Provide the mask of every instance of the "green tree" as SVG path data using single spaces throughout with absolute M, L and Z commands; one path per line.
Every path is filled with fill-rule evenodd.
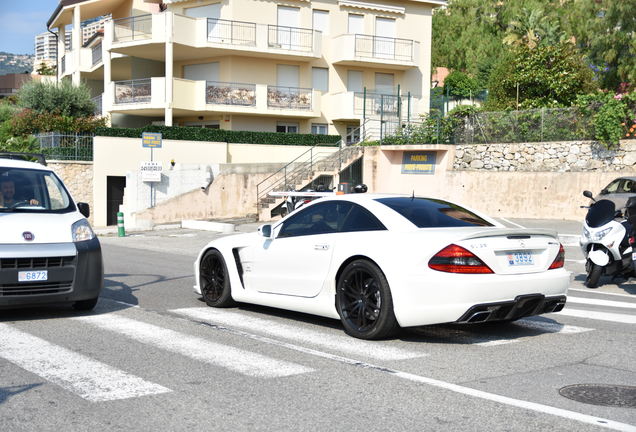
M 505 44 L 513 46 L 525 46 L 532 49 L 536 47 L 540 44 L 547 45 L 554 45 L 567 41 L 566 33 L 561 29 L 561 25 L 557 16 L 549 16 L 542 6 L 534 9 L 523 8 L 518 19 L 513 20 L 509 22 L 503 40 Z
M 594 89 L 591 70 L 586 66 L 572 44 L 563 43 L 555 46 L 540 45 L 533 49 L 523 46 L 512 49 L 493 71 L 489 88 L 489 97 L 486 108 L 490 110 L 547 107 L 560 107 L 571 106 L 578 95 L 589 93 Z
M 39 75 L 52 76 L 56 74 L 56 67 L 54 66 L 49 66 L 45 63 L 43 62 L 41 63 L 40 63 L 36 69 L 36 71 Z
M 70 82 L 65 80 L 58 84 L 33 81 L 22 87 L 18 93 L 18 106 L 29 109 L 37 113 L 43 113 L 72 117 L 89 117 L 94 115 L 95 105 L 90 96 L 90 92 L 85 85 L 75 86 Z
M 444 79 L 444 93 L 453 96 L 464 98 L 474 97 L 478 89 L 478 84 L 477 80 L 462 72 L 458 71 L 453 71 Z
M 567 0 L 565 6 L 569 11 L 567 24 L 570 32 L 574 37 L 577 45 L 596 72 L 602 88 L 616 90 L 622 82 L 636 85 L 636 0 Z

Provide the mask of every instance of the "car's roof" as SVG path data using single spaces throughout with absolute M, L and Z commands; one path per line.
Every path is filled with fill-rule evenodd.
M 38 163 L 21 160 L 5 158 L 0 157 L 0 168 L 14 168 L 31 169 L 47 171 L 51 171 L 50 169 Z

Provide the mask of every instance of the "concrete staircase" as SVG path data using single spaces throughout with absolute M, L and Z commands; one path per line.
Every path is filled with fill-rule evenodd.
M 340 173 L 343 169 L 358 159 L 363 155 L 364 147 L 358 145 L 344 146 L 343 141 L 339 142 L 340 148 L 334 152 L 332 148 L 315 146 L 311 148 L 263 181 L 257 185 L 257 214 L 259 220 L 271 220 L 271 210 L 283 202 L 284 198 L 268 196 L 270 192 L 296 191 L 305 187 L 319 177 L 325 175 L 334 177 L 334 184 L 337 184 Z

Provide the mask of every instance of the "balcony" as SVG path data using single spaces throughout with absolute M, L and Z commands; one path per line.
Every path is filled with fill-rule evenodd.
M 298 110 L 312 110 L 312 89 L 308 88 L 285 87 L 275 86 L 267 86 L 267 107 L 272 108 Z
M 100 43 L 91 48 L 91 57 L 92 63 L 91 63 L 93 67 L 101 63 L 102 59 L 102 46 L 101 41 Z
M 206 104 L 234 105 L 241 106 L 248 106 L 252 107 L 256 106 L 256 84 L 228 83 L 224 82 L 206 81 Z
M 107 48 L 115 52 L 131 56 L 161 61 L 165 60 L 165 50 L 162 46 L 166 40 L 166 34 L 172 33 L 174 43 L 196 49 L 188 51 L 188 60 L 204 59 L 222 55 L 244 55 L 252 57 L 265 57 L 279 59 L 300 60 L 304 58 L 308 61 L 322 56 L 322 33 L 311 29 L 288 27 L 222 19 L 190 17 L 170 12 L 162 13 L 125 18 L 106 23 L 105 31 Z
M 114 82 L 114 104 L 141 104 L 150 103 L 152 99 L 152 91 L 151 78 L 147 79 L 144 79 Z
M 366 97 L 363 92 L 346 92 L 335 94 L 330 97 L 330 103 L 334 120 L 342 121 L 349 120 L 358 120 L 363 118 L 389 119 L 397 117 L 399 112 L 401 119 L 417 117 L 421 110 L 420 106 L 423 101 L 422 97 L 405 94 L 401 95 L 398 102 L 398 97 L 394 94 L 384 94 L 370 91 L 366 93 Z
M 378 67 L 379 65 L 393 69 L 403 70 L 418 66 L 419 42 L 411 40 L 358 34 L 345 34 L 334 38 L 332 47 L 334 58 L 333 64 L 360 66 Z

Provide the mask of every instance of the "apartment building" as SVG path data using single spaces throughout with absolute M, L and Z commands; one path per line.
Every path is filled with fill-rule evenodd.
M 57 57 L 57 41 L 56 35 L 49 32 L 45 32 L 35 36 L 34 42 L 35 62 L 36 65 L 42 62 L 45 62 L 54 64 Z M 71 34 L 68 32 L 65 36 L 65 43 L 66 49 L 70 49 L 71 45 Z
M 72 51 L 59 45 L 60 77 L 86 83 L 100 100 L 103 114 L 108 116 L 114 126 L 137 126 L 159 124 L 273 132 L 349 134 L 354 141 L 353 131 L 368 124 L 369 131 L 388 123 L 397 125 L 428 111 L 430 66 L 432 9 L 447 2 L 442 0 L 394 0 L 372 1 L 343 0 L 111 0 L 62 0 L 47 23 L 66 38 L 66 26 L 71 25 Z M 103 31 L 81 45 L 81 21 L 111 13 L 112 19 L 106 21 Z

